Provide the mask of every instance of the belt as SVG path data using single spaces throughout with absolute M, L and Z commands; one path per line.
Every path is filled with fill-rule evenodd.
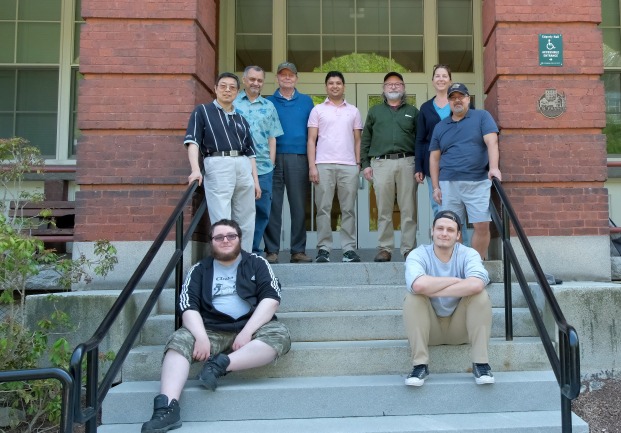
M 228 151 L 212 152 L 206 155 L 207 157 L 222 156 L 228 156 L 233 157 L 244 156 L 241 151 L 235 150 L 231 150 L 233 151 Z
M 414 156 L 414 154 L 408 153 L 396 153 L 392 154 L 389 154 L 373 157 L 378 160 L 388 159 L 393 160 L 407 157 Z

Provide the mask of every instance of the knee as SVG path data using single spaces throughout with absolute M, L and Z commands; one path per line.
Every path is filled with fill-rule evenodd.
M 488 222 L 482 222 L 478 223 L 473 223 L 474 231 L 481 234 L 489 234 L 490 232 L 490 223 Z

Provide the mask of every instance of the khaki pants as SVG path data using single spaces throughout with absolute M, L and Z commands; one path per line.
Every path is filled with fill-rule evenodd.
M 394 238 L 393 217 L 395 193 L 400 212 L 401 244 L 400 250 L 403 255 L 416 247 L 417 210 L 417 183 L 414 178 L 414 157 L 406 157 L 393 160 L 387 159 L 371 159 L 371 165 L 373 172 L 373 186 L 375 191 L 378 214 L 378 237 L 379 249 L 391 252 L 394 247 Z
M 319 175 L 319 182 L 315 187 L 315 202 L 317 210 L 316 222 L 317 226 L 317 248 L 331 251 L 333 243 L 331 220 L 331 213 L 335 189 L 337 190 L 341 213 L 341 245 L 343 252 L 356 249 L 356 202 L 358 186 L 359 171 L 357 166 L 337 164 L 316 164 Z
M 452 345 L 471 344 L 471 358 L 473 363 L 489 363 L 488 354 L 488 345 L 491 332 L 492 315 L 491 304 L 487 291 L 483 290 L 480 294 L 463 297 L 452 315 L 447 317 L 438 317 L 435 312 L 428 297 L 423 295 L 415 295 L 408 293 L 404 299 L 403 314 L 405 327 L 411 349 L 413 365 L 429 364 L 429 355 L 428 346 L 447 344 Z

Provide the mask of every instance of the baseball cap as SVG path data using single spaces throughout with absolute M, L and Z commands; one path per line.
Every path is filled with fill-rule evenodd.
M 442 218 L 446 218 L 451 220 L 457 223 L 458 229 L 459 232 L 461 229 L 461 222 L 460 218 L 455 212 L 448 210 L 444 210 L 439 212 L 438 212 L 434 218 L 432 226 L 436 224 L 435 223 L 438 219 Z
M 392 76 L 394 76 L 398 78 L 403 82 L 403 77 L 400 73 L 393 71 L 390 72 L 385 75 L 385 76 L 383 81 L 385 82 L 386 80 Z
M 461 93 L 466 96 L 469 96 L 469 92 L 467 88 L 464 84 L 460 83 L 453 83 L 449 88 L 447 97 L 448 95 L 449 97 L 452 93 L 457 92 Z
M 279 73 L 284 69 L 288 69 L 292 71 L 293 73 L 297 75 L 297 69 L 295 65 L 293 63 L 289 62 L 284 62 L 280 64 L 279 64 L 277 69 L 277 73 Z

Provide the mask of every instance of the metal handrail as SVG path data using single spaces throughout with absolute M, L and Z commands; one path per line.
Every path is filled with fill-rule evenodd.
M 115 378 L 120 371 L 127 356 L 165 286 L 168 279 L 174 269 L 176 284 L 182 280 L 183 252 L 206 208 L 206 202 L 204 196 L 186 232 L 183 234 L 183 211 L 198 186 L 198 182 L 194 181 L 188 188 L 130 279 L 97 329 L 89 340 L 78 345 L 72 354 L 69 373 L 73 378 L 73 417 L 76 422 L 85 424 L 87 433 L 96 433 L 96 415 Z M 157 254 L 173 227 L 176 227 L 175 250 L 155 286 L 111 364 L 102 381 L 98 384 L 98 368 L 99 346 L 103 341 Z M 82 381 L 82 361 L 86 357 L 86 394 L 85 408 L 80 407 L 80 389 Z
M 7 382 L 30 381 L 37 380 L 55 379 L 61 381 L 63 392 L 62 391 L 61 414 L 59 430 L 60 433 L 73 433 L 73 414 L 71 402 L 73 401 L 73 394 L 74 390 L 73 383 L 73 379 L 66 370 L 59 368 L 39 368 L 34 369 L 7 371 L 0 372 L 0 383 Z
M 503 187 L 498 179 L 494 177 L 492 181 L 493 188 L 500 202 L 500 210 L 497 210 L 493 197 L 490 201 L 490 207 L 493 221 L 502 239 L 504 276 L 506 340 L 513 340 L 511 288 L 512 269 L 526 300 L 548 358 L 560 388 L 561 402 L 562 433 L 568 433 L 572 432 L 571 417 L 571 400 L 576 398 L 580 392 L 580 374 L 579 341 L 577 333 L 574 327 L 568 324 L 522 227 Z M 538 308 L 518 259 L 511 240 L 511 228 L 513 228 L 537 282 L 542 291 L 558 330 L 559 347 L 557 356 L 554 344 L 546 330 L 542 315 Z

